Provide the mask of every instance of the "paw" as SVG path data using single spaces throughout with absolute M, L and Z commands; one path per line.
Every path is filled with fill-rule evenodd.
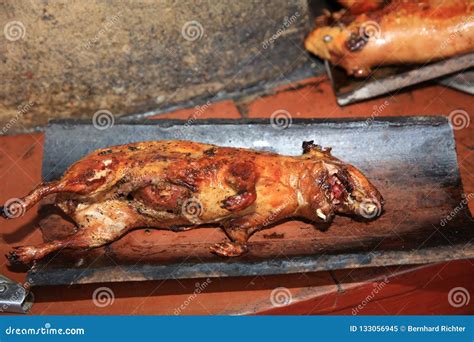
M 220 256 L 229 257 L 234 257 L 239 256 L 246 253 L 248 250 L 247 246 L 231 242 L 226 242 L 222 243 L 218 243 L 213 246 L 210 247 L 211 252 L 212 252 Z
M 36 254 L 34 249 L 32 247 L 26 246 L 17 246 L 19 247 L 14 247 L 12 251 L 9 252 L 6 256 L 10 263 L 11 264 L 23 264 L 28 265 L 32 263 L 36 258 Z

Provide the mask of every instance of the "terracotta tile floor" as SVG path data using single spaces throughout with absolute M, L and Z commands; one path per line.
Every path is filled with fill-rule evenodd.
M 139 283 L 103 284 L 113 290 L 115 298 L 111 306 L 96 307 L 91 298 L 95 289 L 103 285 L 67 286 L 43 288 L 35 288 L 36 302 L 32 310 L 32 314 L 175 314 L 240 314 L 273 313 L 316 314 L 323 313 L 350 314 L 380 282 L 375 279 L 388 277 L 384 289 L 357 314 L 453 314 L 474 313 L 473 303 L 459 308 L 450 307 L 447 300 L 447 292 L 454 287 L 463 286 L 472 294 L 474 290 L 472 279 L 474 264 L 471 259 L 426 266 L 349 270 L 298 275 L 231 279 L 213 279 L 207 290 L 194 298 L 195 281 L 170 280 Z M 158 118 L 193 119 L 220 118 L 238 119 L 243 117 L 254 118 L 268 118 L 275 110 L 286 110 L 293 118 L 324 117 L 355 117 L 417 115 L 447 115 L 455 109 L 467 110 L 473 122 L 474 107 L 471 96 L 437 85 L 424 85 L 389 96 L 342 108 L 337 105 L 328 80 L 324 76 L 277 88 L 271 95 L 253 99 L 245 99 L 236 104 L 230 100 L 177 111 L 158 116 Z M 43 137 L 41 133 L 0 137 L 0 177 L 3 181 L 0 191 L 0 202 L 27 192 L 40 181 Z M 32 209 L 22 218 L 12 221 L 1 220 L 0 254 L 5 254 L 14 245 L 38 243 L 42 240 L 40 232 L 34 229 L 36 213 Z M 474 122 L 467 127 L 455 132 L 458 157 L 465 193 L 474 193 Z M 289 288 L 292 299 L 291 305 L 280 308 L 272 307 L 270 300 L 271 290 L 281 286 Z M 24 281 L 24 273 L 12 273 L 7 267 L 5 259 L 1 259 L 1 273 L 18 281 Z M 474 204 L 471 200 L 470 208 L 473 212 Z

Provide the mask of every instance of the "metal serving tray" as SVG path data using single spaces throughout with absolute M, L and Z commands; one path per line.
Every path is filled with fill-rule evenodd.
M 336 95 L 337 103 L 341 106 L 360 101 L 376 97 L 387 93 L 392 95 L 400 91 L 400 89 L 430 80 L 434 80 L 440 77 L 464 71 L 474 66 L 474 53 L 458 56 L 442 60 L 421 65 L 384 66 L 378 67 L 367 78 L 356 78 L 348 75 L 344 70 L 333 65 L 325 60 L 325 67 L 333 88 Z M 460 80 L 450 79 L 446 79 L 443 84 L 451 86 L 465 91 L 468 89 L 467 82 L 459 76 Z
M 210 120 L 185 124 L 181 121 L 159 120 L 136 123 L 118 122 L 108 129 L 98 130 L 89 122 L 61 121 L 51 123 L 46 131 L 44 150 L 43 177 L 47 181 L 59 178 L 69 165 L 97 148 L 139 141 L 169 139 L 185 139 L 223 145 L 267 150 L 289 155 L 300 155 L 302 140 L 313 140 L 320 145 L 332 147 L 334 155 L 360 168 L 375 184 L 386 198 L 385 212 L 378 220 L 365 222 L 338 216 L 330 226 L 315 227 L 308 222 L 296 220 L 287 221 L 257 233 L 249 240 L 250 252 L 240 258 L 225 259 L 209 253 L 209 245 L 227 239 L 219 228 L 207 227 L 176 233 L 162 230 L 144 229 L 134 231 L 106 247 L 87 251 L 63 251 L 40 262 L 28 274 L 34 285 L 46 285 L 147 280 L 156 279 L 267 275 L 388 265 L 419 264 L 474 257 L 474 222 L 465 202 L 457 164 L 453 133 L 446 117 L 394 118 L 314 120 L 295 120 L 285 129 L 271 124 L 269 120 L 236 121 Z M 65 219 L 46 201 L 40 211 L 40 225 L 45 239 L 61 238 L 72 232 L 73 224 Z

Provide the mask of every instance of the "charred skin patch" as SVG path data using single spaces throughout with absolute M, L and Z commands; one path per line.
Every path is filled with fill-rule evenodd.
M 226 182 L 238 193 L 236 195 L 228 197 L 221 203 L 221 207 L 231 211 L 236 211 L 245 209 L 253 203 L 257 198 L 255 187 L 257 179 L 258 178 L 254 163 L 250 161 L 243 161 L 241 162 L 237 162 L 231 165 L 228 171 L 229 177 Z
M 112 153 L 114 152 L 110 149 L 104 151 L 102 151 L 98 153 L 98 156 L 104 156 Z
M 114 158 L 108 157 L 102 157 L 100 158 L 92 158 L 82 163 L 76 163 L 70 170 L 64 179 L 65 185 L 71 192 L 75 192 L 79 194 L 87 194 L 96 190 L 107 182 L 107 176 L 115 172 L 118 166 L 118 164 Z
M 365 37 L 355 33 L 351 33 L 351 34 L 345 43 L 345 47 L 351 52 L 355 52 L 359 51 L 366 45 L 368 41 L 367 37 Z
M 203 152 L 203 154 L 205 154 L 207 156 L 215 156 L 217 152 L 217 149 L 213 147 L 213 148 L 208 149 Z
M 256 199 L 256 193 L 254 192 L 244 192 L 244 193 L 231 196 L 225 199 L 222 203 L 221 207 L 230 211 L 237 211 L 242 210 L 247 207 L 251 205 Z
M 132 199 L 138 200 L 150 207 L 159 210 L 168 210 L 174 213 L 179 213 L 181 209 L 181 204 L 185 198 L 189 198 L 190 194 L 189 190 L 183 187 L 171 184 L 164 184 L 160 186 L 156 185 L 151 185 L 137 190 L 131 193 Z

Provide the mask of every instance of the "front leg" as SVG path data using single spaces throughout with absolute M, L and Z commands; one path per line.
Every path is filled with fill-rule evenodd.
M 255 212 L 239 218 L 232 219 L 224 224 L 223 228 L 231 242 L 219 243 L 211 247 L 211 251 L 216 254 L 221 256 L 230 257 L 238 256 L 242 255 L 248 251 L 247 242 L 251 235 L 253 235 L 256 231 L 270 227 L 275 223 L 285 218 L 293 216 L 298 207 L 295 197 L 291 189 L 282 186 L 279 190 L 280 195 L 278 199 L 280 203 L 275 203 L 275 198 L 268 198 L 264 196 L 260 198 L 255 208 Z
M 218 243 L 210 247 L 211 251 L 219 256 L 230 257 L 234 257 L 242 255 L 248 252 L 247 242 L 251 235 L 260 229 L 265 224 L 265 218 L 264 218 L 257 214 L 251 214 L 241 218 L 233 219 L 225 224 L 223 228 L 226 234 L 232 242 L 226 242 Z

